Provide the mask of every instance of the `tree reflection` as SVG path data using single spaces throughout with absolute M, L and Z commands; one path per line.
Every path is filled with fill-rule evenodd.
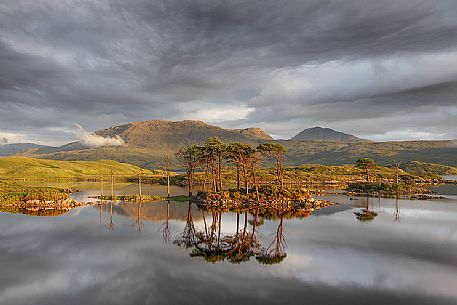
M 188 210 L 187 214 L 186 223 L 183 231 L 174 242 L 174 244 L 188 248 L 194 246 L 197 241 L 197 235 L 193 221 L 192 212 L 192 205 L 189 201 L 188 208 Z
M 286 244 L 283 231 L 283 216 L 281 216 L 279 224 L 276 233 L 275 239 L 271 243 L 268 248 L 263 251 L 256 256 L 257 261 L 263 264 L 276 264 L 280 263 L 284 260 L 287 255 L 285 252 Z
M 259 208 L 250 215 L 254 216 L 249 221 L 249 210 L 238 211 L 236 215 L 236 231 L 232 234 L 224 234 L 222 229 L 223 215 L 223 211 L 211 211 L 211 220 L 206 219 L 208 214 L 201 210 L 203 222 L 203 228 L 200 230 L 196 230 L 192 220 L 191 204 L 189 205 L 188 216 L 183 232 L 175 239 L 174 244 L 187 248 L 191 248 L 190 257 L 200 257 L 209 262 L 214 263 L 222 261 L 226 261 L 237 264 L 249 261 L 252 257 L 256 257 L 257 261 L 264 264 L 280 263 L 286 257 L 283 224 L 283 217 L 281 216 L 274 240 L 271 243 L 267 248 L 262 248 L 258 231 L 258 226 L 264 221 L 259 219 Z
M 109 230 L 114 230 L 113 215 L 113 202 L 111 199 L 110 203 L 109 220 L 109 227 L 108 225 Z
M 137 228 L 138 232 L 141 232 L 143 228 L 144 225 L 142 219 L 141 215 L 142 201 L 140 200 L 137 204 L 137 216 L 132 226 Z
M 362 222 L 365 222 L 375 220 L 373 219 L 379 215 L 375 212 L 376 211 L 370 210 L 369 196 L 367 196 L 366 199 L 366 207 L 361 209 L 361 210 L 354 212 L 355 218 Z
M 400 205 L 398 197 L 396 197 L 395 207 L 394 218 L 395 222 L 400 222 Z
M 162 228 L 163 242 L 166 243 L 170 242 L 171 238 L 171 234 L 169 226 L 170 212 L 170 200 L 168 200 L 167 203 L 167 213 L 165 222 L 162 224 Z

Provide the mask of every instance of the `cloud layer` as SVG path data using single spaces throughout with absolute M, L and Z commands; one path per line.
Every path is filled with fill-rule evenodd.
M 78 139 L 78 142 L 83 146 L 92 148 L 106 146 L 122 146 L 124 143 L 123 139 L 118 136 L 113 138 L 109 137 L 104 137 L 86 132 L 79 124 L 75 124 L 75 133 Z
M 258 126 L 279 137 L 289 137 L 306 127 L 322 125 L 374 139 L 414 139 L 427 134 L 429 138 L 457 138 L 457 2 L 450 0 L 361 1 L 314 0 L 220 1 L 137 0 L 128 2 L 105 0 L 62 1 L 44 0 L 5 0 L 0 6 L 0 131 L 24 134 L 27 140 L 61 144 L 74 138 L 69 122 L 79 122 L 91 130 L 131 121 L 151 119 L 202 119 L 228 127 Z

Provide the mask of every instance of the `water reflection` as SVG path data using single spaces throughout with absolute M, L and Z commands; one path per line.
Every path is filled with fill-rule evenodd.
M 39 305 L 70 304 L 263 304 L 302 304 L 306 302 L 320 304 L 366 304 L 368 299 L 371 304 L 457 304 L 457 262 L 457 200 L 415 201 L 388 199 L 359 198 L 355 200 L 334 195 L 330 199 L 344 204 L 316 211 L 313 215 L 304 219 L 279 215 L 269 218 L 260 211 L 224 213 L 203 211 L 188 203 L 160 202 L 124 203 L 120 201 L 105 202 L 101 209 L 103 224 L 99 225 L 100 207 L 96 205 L 75 209 L 59 217 L 27 217 L 23 215 L 0 213 L 0 305 L 34 304 Z M 379 213 L 374 221 L 361 223 L 352 212 L 367 208 L 371 211 Z M 137 229 L 137 222 L 142 224 L 141 233 Z M 173 242 L 178 239 L 182 242 L 179 246 Z M 112 222 L 115 229 L 109 230 Z M 132 191 L 137 192 L 136 184 Z
M 163 242 L 165 243 L 169 243 L 171 239 L 170 222 L 169 224 L 170 216 L 170 200 L 168 200 L 167 203 L 167 211 L 166 218 L 161 227 L 162 229 L 162 234 Z
M 272 241 L 268 248 L 263 251 L 256 256 L 257 261 L 264 264 L 276 264 L 282 262 L 287 255 L 285 251 L 286 245 L 284 236 L 283 223 L 283 217 L 281 217 L 279 223 L 276 233 L 275 239 Z
M 281 262 L 287 255 L 285 252 L 285 244 L 283 224 L 283 217 L 281 215 L 275 238 L 268 247 L 263 247 L 261 243 L 257 229 L 263 221 L 259 221 L 259 209 L 252 215 L 253 219 L 249 220 L 249 211 L 236 212 L 236 231 L 233 233 L 227 233 L 222 230 L 224 213 L 221 211 L 211 211 L 211 217 L 208 223 L 205 212 L 201 210 L 204 226 L 200 231 L 195 228 L 192 213 L 192 205 L 189 201 L 186 221 L 183 232 L 174 240 L 174 244 L 178 246 L 192 249 L 189 255 L 192 257 L 200 257 L 209 262 L 214 263 L 222 261 L 226 261 L 237 264 L 250 261 L 251 257 L 255 257 L 258 262 L 264 264 L 276 264 Z M 240 224 L 242 218 L 244 219 L 242 224 Z
M 398 197 L 395 200 L 395 207 L 394 218 L 395 222 L 400 222 L 400 203 Z
M 196 232 L 193 220 L 192 211 L 192 206 L 189 202 L 186 220 L 183 231 L 174 241 L 174 244 L 188 248 L 193 246 L 196 242 L 197 238 L 196 237 Z
M 354 212 L 356 219 L 362 222 L 365 222 L 374 220 L 378 215 L 378 213 L 371 209 L 370 206 L 370 198 L 368 195 L 365 199 L 366 204 L 365 207 L 360 210 Z M 381 201 L 381 200 L 379 197 L 379 205 Z M 380 205 L 377 207 L 380 208 Z

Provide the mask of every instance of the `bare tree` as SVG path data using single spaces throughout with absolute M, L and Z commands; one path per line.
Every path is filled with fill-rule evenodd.
M 171 156 L 170 155 L 166 155 L 164 158 L 164 169 L 166 173 L 167 181 L 167 198 L 169 198 L 171 197 L 170 192 L 170 170 L 172 162 Z

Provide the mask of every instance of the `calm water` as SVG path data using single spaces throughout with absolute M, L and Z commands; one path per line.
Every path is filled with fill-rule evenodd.
M 368 205 L 366 197 L 354 200 L 341 196 L 330 196 L 326 198 L 344 204 L 319 211 L 307 218 L 267 220 L 248 215 L 245 230 L 245 214 L 226 213 L 221 216 L 202 212 L 186 203 L 145 203 L 141 205 L 117 203 L 103 206 L 86 206 L 57 217 L 37 217 L 0 213 L 0 304 L 232 304 L 457 304 L 457 196 L 456 187 L 438 190 L 451 193 L 450 199 L 437 201 L 416 201 L 370 198 L 368 204 L 370 209 L 378 213 L 374 220 L 366 222 L 358 221 L 353 213 Z M 236 257 L 212 255 L 205 251 L 205 243 L 186 247 L 187 241 L 206 237 L 214 219 L 215 224 L 213 245 L 226 246 L 225 241 L 236 238 L 237 222 L 240 231 L 255 237 L 258 248 L 269 254 L 269 260 L 248 256 L 246 262 L 234 263 Z M 98 194 L 98 184 L 86 183 L 71 186 L 83 191 L 74 195 L 79 199 Z M 116 190 L 119 195 L 136 192 L 136 185 L 118 184 Z M 165 187 L 145 186 L 144 194 L 165 194 Z M 186 193 L 183 189 L 173 188 L 173 194 Z

